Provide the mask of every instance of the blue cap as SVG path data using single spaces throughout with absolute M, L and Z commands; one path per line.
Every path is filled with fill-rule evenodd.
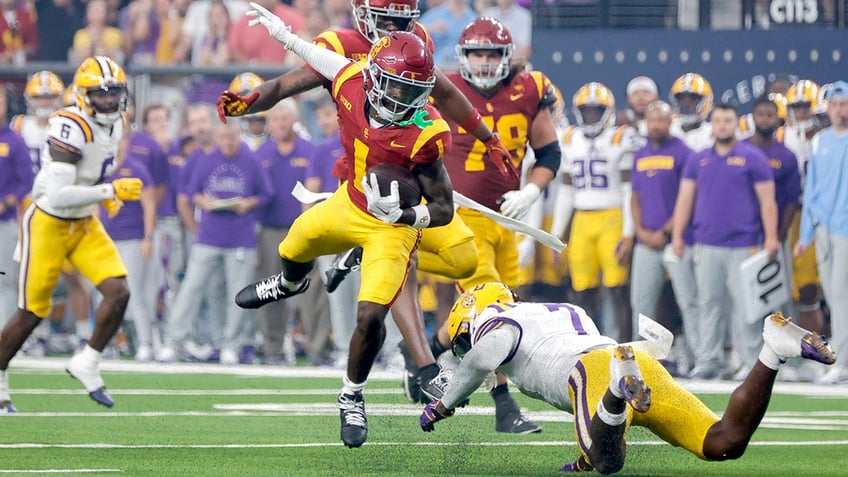
M 848 82 L 840 80 L 833 83 L 831 88 L 827 95 L 827 99 L 839 97 L 848 97 Z

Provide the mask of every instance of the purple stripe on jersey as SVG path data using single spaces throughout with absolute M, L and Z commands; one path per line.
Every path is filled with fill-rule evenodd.
M 569 385 L 573 392 L 575 401 L 572 405 L 574 410 L 576 430 L 579 445 L 583 453 L 588 456 L 592 442 L 585 442 L 583 439 L 584 432 L 589 435 L 591 419 L 588 408 L 588 402 L 586 394 L 586 375 L 585 368 L 579 360 L 573 369 L 569 378 Z M 575 371 L 579 376 L 579 384 L 574 375 Z
M 515 345 L 509 354 L 500 365 L 504 365 L 512 360 L 517 352 L 523 336 L 523 329 L 517 322 L 509 318 L 501 317 L 494 317 L 485 323 L 475 334 L 472 343 L 478 342 L 484 335 L 506 323 L 517 327 L 519 331 L 519 336 Z
M 569 311 L 572 322 L 573 327 L 578 333 L 578 335 L 586 335 L 588 334 L 582 326 L 582 322 L 577 312 L 571 306 L 565 305 L 565 306 Z

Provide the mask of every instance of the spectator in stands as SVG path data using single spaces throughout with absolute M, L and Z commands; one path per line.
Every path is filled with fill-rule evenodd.
M 2 18 L 0 22 L 0 63 L 20 65 L 33 57 L 39 46 L 39 34 L 36 23 L 36 18 L 33 11 L 14 0 L 0 0 L 0 10 L 2 10 Z
M 156 216 L 155 193 L 151 176 L 146 163 L 147 158 L 130 152 L 130 142 L 126 135 L 120 142 L 116 159 L 117 167 L 108 181 L 124 178 L 139 178 L 144 184 L 139 201 L 126 202 L 122 204 L 116 201 L 104 201 L 101 219 L 106 230 L 112 238 L 127 269 L 127 282 L 130 292 L 124 324 L 135 350 L 135 360 L 140 361 L 151 361 L 153 357 L 153 324 L 155 320 L 158 287 L 154 286 L 152 268 L 153 236 Z
M 18 235 L 17 207 L 29 193 L 32 187 L 34 177 L 33 166 L 26 143 L 16 132 L 9 127 L 7 120 L 7 96 L 5 86 L 0 89 L 0 147 L 5 154 L 0 155 L 0 268 L 5 274 L 0 276 L 0 324 L 5 324 L 15 313 L 17 309 L 16 276 L 18 267 L 12 259 Z
M 257 215 L 256 208 L 267 203 L 272 194 L 270 182 L 252 152 L 239 140 L 240 128 L 235 121 L 224 124 L 218 124 L 214 131 L 216 148 L 191 170 L 186 190 L 194 205 L 202 211 L 196 242 L 192 247 L 184 280 L 177 295 L 167 332 L 167 346 L 175 347 L 185 341 L 191 330 L 192 320 L 198 313 L 201 299 L 209 285 L 209 277 L 218 273 L 224 277 L 228 296 L 235 296 L 243 283 L 249 282 L 254 275 L 257 256 L 255 231 Z M 232 299 L 228 299 L 225 306 L 226 318 L 223 329 L 220 358 L 221 364 L 235 364 L 239 362 L 239 349 L 252 338 L 244 334 L 252 328 L 246 320 L 253 319 L 246 311 L 238 307 Z
M 272 185 L 273 193 L 267 205 L 258 211 L 261 228 L 259 239 L 259 258 L 258 277 L 264 277 L 272 274 L 279 269 L 278 246 L 301 211 L 301 204 L 290 194 L 297 182 L 303 182 L 306 177 L 306 172 L 314 147 L 310 142 L 297 136 L 293 127 L 299 116 L 297 103 L 291 98 L 283 100 L 267 111 L 268 126 L 273 140 L 268 141 L 256 151 L 256 157 Z M 263 338 L 263 352 L 267 364 L 279 364 L 283 362 L 282 347 L 291 309 L 291 302 L 277 301 L 259 310 L 261 331 Z M 306 298 L 297 302 L 304 310 L 312 307 Z M 305 311 L 300 316 L 305 320 L 312 320 Z
M 645 118 L 647 106 L 659 99 L 657 85 L 650 77 L 644 76 L 637 76 L 628 83 L 626 89 L 627 101 L 629 108 L 621 115 L 626 122 L 637 130 L 641 136 L 646 137 L 648 132 Z
M 287 49 L 269 46 L 267 34 L 262 28 L 250 28 L 248 24 L 250 17 L 244 16 L 233 23 L 228 35 L 227 44 L 233 60 L 240 63 L 281 64 L 287 56 Z M 271 11 L 285 22 L 285 24 L 291 26 L 293 32 L 297 33 L 303 28 L 304 18 L 302 14 L 292 7 L 283 3 L 279 0 L 256 0 L 256 3 Z M 316 32 L 320 33 L 323 29 Z
M 844 81 L 835 81 L 827 96 L 827 114 L 832 125 L 817 134 L 813 139 L 802 209 L 800 238 L 794 249 L 795 257 L 803 254 L 815 239 L 817 260 L 821 277 L 821 286 L 831 311 L 832 333 L 834 346 L 848 347 L 848 308 L 845 291 L 848 286 L 848 207 L 846 180 L 848 176 L 848 84 Z M 824 383 L 843 383 L 848 381 L 848 368 L 844 363 L 824 374 L 818 381 Z
M 195 58 L 201 49 L 201 44 L 208 35 L 209 31 L 209 12 L 213 3 L 221 3 L 221 0 L 194 0 L 187 8 L 182 25 L 182 30 L 174 52 L 174 59 L 178 64 L 191 58 L 192 64 L 196 64 Z M 242 19 L 249 6 L 247 2 L 239 0 L 223 0 L 230 18 L 231 22 L 234 23 Z
M 160 24 L 154 8 L 156 0 L 133 0 L 119 12 L 119 26 L 124 33 L 122 38 L 123 42 L 122 49 L 127 59 L 127 64 L 144 65 L 154 65 L 156 49 L 161 30 Z
M 304 18 L 303 26 L 298 33 L 299 37 L 310 41 L 321 33 L 329 29 L 331 26 L 329 18 L 326 12 L 321 7 L 315 7 L 305 13 Z M 293 68 L 302 66 L 304 63 L 302 59 L 296 55 L 286 55 L 284 63 L 285 67 Z
M 105 0 L 89 0 L 86 9 L 86 26 L 76 32 L 74 36 L 71 57 L 71 63 L 78 63 L 87 57 L 94 56 L 108 56 L 119 62 L 123 62 L 122 41 L 122 31 L 107 24 L 107 5 Z
M 742 363 L 753 363 L 762 344 L 761 331 L 756 320 L 752 321 L 745 316 L 744 287 L 740 280 L 740 264 L 751 255 L 753 249 L 765 249 L 772 260 L 776 255 L 779 245 L 777 234 L 777 209 L 775 195 L 774 176 L 762 151 L 752 145 L 736 141 L 737 111 L 734 105 L 723 103 L 715 106 L 712 115 L 714 146 L 695 153 L 687 162 L 680 185 L 673 220 L 673 254 L 683 259 L 685 248 L 684 232 L 692 223 L 695 248 L 695 272 L 700 315 L 699 330 L 700 348 L 695 350 L 696 366 L 689 375 L 694 379 L 716 379 L 725 371 L 724 346 L 727 329 L 731 326 L 732 344 Z M 725 370 L 738 379 L 745 378 L 748 368 Z M 732 304 L 730 314 L 723 312 L 727 302 Z
M 691 247 L 691 230 L 687 230 L 684 236 L 687 247 L 682 260 L 669 260 L 667 254 L 671 240 L 672 216 L 682 174 L 686 163 L 693 152 L 682 140 L 671 135 L 672 109 L 666 102 L 657 101 L 648 105 L 645 116 L 648 143 L 635 152 L 632 176 L 631 210 L 637 242 L 634 248 L 631 273 L 637 279 L 631 280 L 631 303 L 633 311 L 634 336 L 637 335 L 639 313 L 652 317 L 656 316 L 667 274 L 670 276 L 675 298 L 681 313 L 683 324 L 683 336 L 675 339 L 675 346 L 682 342 L 684 355 L 674 357 L 677 375 L 685 375 L 691 362 L 689 354 L 698 348 L 698 306 Z
M 210 6 L 207 19 L 208 25 L 207 33 L 201 39 L 198 45 L 198 50 L 192 54 L 191 64 L 201 66 L 222 66 L 226 64 L 230 61 L 230 53 L 227 43 L 231 25 L 230 15 L 226 4 L 221 0 L 212 0 Z
M 511 34 L 515 48 L 513 56 L 515 62 L 529 62 L 531 55 L 532 25 L 532 17 L 530 11 L 518 5 L 516 0 L 496 0 L 495 5 L 483 11 L 483 16 L 489 16 L 494 17 L 503 22 Z
M 339 29 L 347 29 L 353 27 L 351 16 L 351 11 L 350 2 L 343 0 L 324 0 L 323 4 L 323 8 L 329 18 L 330 28 L 334 30 Z
M 63 62 L 68 61 L 69 50 L 68 45 L 72 45 L 75 32 L 83 27 L 84 8 L 81 0 L 49 0 L 37 2 L 37 27 L 40 38 L 50 38 L 50 41 L 46 42 L 40 46 L 35 58 L 40 61 L 48 61 Z
M 457 70 L 459 65 L 455 48 L 459 41 L 460 34 L 467 25 L 477 18 L 477 14 L 470 7 L 469 0 L 448 0 L 422 14 L 418 21 L 427 28 L 436 47 L 434 58 L 437 66 L 444 71 Z

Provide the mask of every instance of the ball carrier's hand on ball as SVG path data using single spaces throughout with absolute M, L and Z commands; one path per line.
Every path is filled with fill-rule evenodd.
M 400 218 L 402 214 L 402 210 L 400 206 L 400 198 L 398 190 L 398 182 L 393 180 L 390 184 L 390 190 L 388 196 L 382 196 L 376 174 L 372 173 L 362 178 L 362 186 L 367 202 L 367 209 L 377 218 L 387 223 L 392 224 L 397 222 Z

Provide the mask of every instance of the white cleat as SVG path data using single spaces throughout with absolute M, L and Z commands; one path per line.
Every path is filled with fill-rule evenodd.
M 115 403 L 105 389 L 105 384 L 101 376 L 96 362 L 93 362 L 87 359 L 79 352 L 69 360 L 66 370 L 71 376 L 81 382 L 92 399 L 100 404 L 111 408 Z
M 644 381 L 635 357 L 635 353 L 631 345 L 620 345 L 614 349 L 610 364 L 611 386 L 616 386 L 623 396 L 623 398 L 636 412 L 645 412 L 649 410 L 651 403 L 651 390 Z
M 791 357 L 800 357 L 826 364 L 832 364 L 836 362 L 836 353 L 824 338 L 817 334 L 800 327 L 791 322 L 791 317 L 784 317 L 782 313 L 778 312 L 771 315 L 764 320 L 763 337 L 764 341 L 778 356 L 782 362 Z
M 147 344 L 142 344 L 137 349 L 134 357 L 135 361 L 142 362 L 149 362 L 153 360 L 153 350 L 151 346 Z

